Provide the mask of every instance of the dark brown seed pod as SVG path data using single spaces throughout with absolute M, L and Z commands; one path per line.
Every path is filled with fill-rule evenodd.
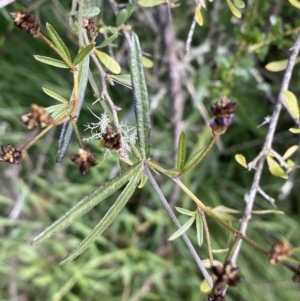
M 106 131 L 106 132 L 102 134 L 103 144 L 102 142 L 103 147 L 107 148 L 107 149 L 116 151 L 120 149 L 121 149 L 122 145 L 121 141 L 121 137 L 120 133 L 114 133 L 113 129 L 109 126 L 107 126 Z
M 85 175 L 85 174 L 89 172 L 90 168 L 91 167 L 96 166 L 98 163 L 95 159 L 94 155 L 88 150 L 84 150 L 80 148 L 78 154 L 76 155 L 71 155 L 70 159 L 76 164 L 79 165 L 81 174 Z
M 0 162 L 7 162 L 11 164 L 19 164 L 23 158 L 23 152 L 12 145 L 8 144 L 4 144 L 6 145 L 1 145 L 1 149 L 3 153 L 4 154 L 0 155 Z
M 25 9 L 21 9 L 23 10 L 19 12 L 11 12 L 10 15 L 13 20 L 14 20 L 14 24 L 25 32 L 29 33 L 30 34 L 35 37 L 39 36 L 40 29 L 40 25 L 38 20 L 37 19 L 33 14 L 29 14 Z

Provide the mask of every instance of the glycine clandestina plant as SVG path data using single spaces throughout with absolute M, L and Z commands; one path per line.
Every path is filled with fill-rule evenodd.
M 168 240 L 174 240 L 181 235 L 211 289 L 208 301 L 225 300 L 226 286 L 233 286 L 242 280 L 238 269 L 232 262 L 232 257 L 240 240 L 255 248 L 256 250 L 269 257 L 271 264 L 280 263 L 294 271 L 294 282 L 300 282 L 299 268 L 291 264 L 288 257 L 294 252 L 287 242 L 282 240 L 275 243 L 269 252 L 233 227 L 208 207 L 183 184 L 180 178 L 196 167 L 209 151 L 220 136 L 226 132 L 233 121 L 238 105 L 225 96 L 221 96 L 219 101 L 210 107 L 214 117 L 210 124 L 212 135 L 210 142 L 202 149 L 195 152 L 192 157 L 186 161 L 186 136 L 183 131 L 179 138 L 176 168 L 166 169 L 161 164 L 151 160 L 151 123 L 147 87 L 144 75 L 142 53 L 138 36 L 133 32 L 129 33 L 131 27 L 125 24 L 134 9 L 134 5 L 129 5 L 117 14 L 117 26 L 114 34 L 98 46 L 96 40 L 98 29 L 93 18 L 99 11 L 96 7 L 84 11 L 84 1 L 78 1 L 78 10 L 71 13 L 71 23 L 78 35 L 80 49 L 73 60 L 66 46 L 51 24 L 46 25 L 50 40 L 41 32 L 40 25 L 36 17 L 25 10 L 10 13 L 15 25 L 34 37 L 42 40 L 60 56 L 61 60 L 42 56 L 34 56 L 38 61 L 59 68 L 70 69 L 73 74 L 73 90 L 69 101 L 51 90 L 43 89 L 46 94 L 60 102 L 60 104 L 45 108 L 32 104 L 30 113 L 21 116 L 22 121 L 30 131 L 40 126 L 41 131 L 37 136 L 20 148 L 7 144 L 1 145 L 2 153 L 0 161 L 18 165 L 25 155 L 28 148 L 55 126 L 63 125 L 58 145 L 57 162 L 61 161 L 66 154 L 73 130 L 79 145 L 78 155 L 71 155 L 71 160 L 78 165 L 82 174 L 86 174 L 93 166 L 97 165 L 96 157 L 84 145 L 76 124 L 84 99 L 88 81 L 104 110 L 99 132 L 96 136 L 100 138 L 100 146 L 117 154 L 122 162 L 122 172 L 88 195 L 33 240 L 33 244 L 41 243 L 66 227 L 125 185 L 116 201 L 102 219 L 83 241 L 68 255 L 61 261 L 62 265 L 77 257 L 93 243 L 114 220 L 132 196 L 137 187 L 142 188 L 148 179 L 178 229 Z M 135 132 L 130 139 L 123 124 L 118 121 L 117 108 L 109 96 L 106 84 L 113 79 L 121 81 L 115 74 L 110 76 L 104 71 L 103 66 L 117 74 L 122 70 L 117 62 L 107 54 L 96 49 L 109 45 L 118 35 L 118 31 L 122 31 L 130 45 L 130 80 L 126 79 L 126 83 L 132 86 L 133 102 L 135 111 L 137 143 L 135 143 Z M 182 208 L 176 208 L 180 213 L 190 216 L 188 222 L 181 226 L 159 187 L 152 175 L 152 171 L 164 174 L 172 180 L 195 202 L 195 211 L 189 211 Z M 224 265 L 215 265 L 210 243 L 206 215 L 210 216 L 234 235 L 235 239 L 228 252 Z M 204 231 L 207 242 L 211 270 L 213 275 L 210 277 L 185 232 L 196 221 L 198 243 L 201 247 Z M 93 61 L 102 79 L 102 89 L 100 93 L 90 71 L 90 58 Z M 227 1 L 232 13 L 238 14 L 231 1 Z M 202 1 L 196 8 L 197 21 L 199 24 L 199 12 Z M 137 1 L 141 5 L 149 2 Z M 94 129 L 97 127 L 89 125 L 88 128 Z

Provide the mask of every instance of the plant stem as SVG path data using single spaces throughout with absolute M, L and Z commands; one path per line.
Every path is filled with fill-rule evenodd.
M 191 197 L 193 201 L 197 204 L 197 206 L 201 208 L 204 212 L 208 214 L 231 232 L 238 238 L 241 239 L 262 253 L 266 255 L 268 255 L 268 251 L 261 247 L 261 246 L 251 239 L 244 235 L 229 224 L 222 219 L 209 208 L 202 203 L 178 178 L 171 178 L 175 181 L 174 182 L 178 184 L 187 195 Z
M 76 117 L 75 113 L 76 114 L 77 113 L 79 102 L 79 74 L 78 70 L 77 70 L 73 72 L 73 92 L 74 92 L 72 101 L 71 102 L 72 110 L 70 114 L 71 118 Z
M 83 21 L 83 9 L 85 1 L 83 0 L 79 0 L 78 3 L 78 36 L 79 46 L 81 49 L 84 45 L 83 36 L 82 19 Z
M 78 144 L 81 149 L 84 149 L 84 146 L 81 139 L 79 131 L 77 126 L 76 121 L 74 118 L 72 118 L 70 119 L 74 130 L 75 134 Z
M 164 206 L 172 220 L 178 229 L 182 227 L 175 215 L 172 209 L 169 204 L 160 188 L 152 175 L 152 174 L 147 165 L 145 163 L 144 168 L 145 172 L 149 180 Z M 211 289 L 213 285 L 212 280 L 202 262 L 200 258 L 189 239 L 185 233 L 181 235 L 183 239 L 196 262 L 204 277 L 210 287 Z

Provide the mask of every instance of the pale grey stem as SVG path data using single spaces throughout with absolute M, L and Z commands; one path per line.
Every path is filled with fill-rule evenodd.
M 282 156 L 272 149 L 271 148 L 270 153 L 274 155 L 274 156 L 280 164 L 281 166 L 282 167 L 286 169 L 286 173 L 289 173 L 291 171 L 291 167 L 286 163 Z
M 271 197 L 267 194 L 259 187 L 258 187 L 257 191 L 269 202 L 270 202 L 272 206 L 277 207 L 275 204 L 275 199 Z
M 178 229 L 181 228 L 181 225 L 174 213 L 168 202 L 149 169 L 147 165 L 144 165 L 144 169 L 147 176 L 151 184 L 162 202 L 169 215 L 174 223 Z M 182 234 L 182 237 L 190 252 L 203 275 L 211 289 L 213 285 L 213 284 L 212 280 L 202 262 L 194 247 L 186 234 Z
M 289 59 L 285 73 L 283 79 L 278 97 L 273 114 L 271 120 L 268 131 L 263 148 L 266 155 L 271 149 L 275 131 L 281 110 L 284 103 L 284 90 L 288 89 L 296 59 L 298 55 L 300 47 L 300 34 L 298 34 L 297 38 L 291 50 L 292 51 Z M 265 159 L 265 156 L 262 156 L 258 162 L 257 168 L 255 172 L 253 182 L 248 195 L 247 202 L 241 222 L 239 231 L 245 235 L 249 222 L 251 218 L 251 213 L 254 203 L 257 192 L 259 188 L 259 184 L 262 172 Z M 232 257 L 232 262 L 235 266 L 238 255 L 240 251 L 242 241 L 240 240 L 236 248 Z
M 189 31 L 187 38 L 186 45 L 185 50 L 186 48 L 186 55 L 188 55 L 190 51 L 192 39 L 196 25 L 196 19 L 194 18 Z

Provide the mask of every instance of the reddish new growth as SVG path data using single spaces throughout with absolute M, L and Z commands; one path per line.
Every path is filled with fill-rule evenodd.
M 272 247 L 272 249 L 269 253 L 270 263 L 273 265 L 277 263 L 280 263 L 284 261 L 287 255 L 289 255 L 291 251 L 291 248 L 288 242 L 284 240 L 279 240 L 281 241 L 277 241 Z
M 239 273 L 239 269 L 237 267 L 233 267 L 231 263 L 227 262 L 222 266 L 213 266 L 212 269 L 213 273 L 217 276 L 217 278 L 213 285 L 212 294 L 209 295 L 209 299 L 207 300 L 214 301 L 225 300 L 225 298 L 223 294 L 223 292 L 227 285 L 230 286 L 234 286 L 242 280 L 242 278 Z
M 7 162 L 11 164 L 19 164 L 21 161 L 23 157 L 23 152 L 20 150 L 19 150 L 12 145 L 8 144 L 4 145 L 1 145 L 1 149 L 3 153 L 4 154 L 0 155 L 0 162 Z
M 51 124 L 52 124 L 53 120 L 51 116 L 49 114 L 44 108 L 39 106 L 35 104 L 31 104 L 31 113 L 22 115 L 21 117 L 21 121 L 26 125 L 29 130 L 32 130 L 38 127 L 44 128 L 45 127 Z
M 10 13 L 11 18 L 14 20 L 14 24 L 25 32 L 26 32 L 34 36 L 34 37 L 38 37 L 39 35 L 40 30 L 40 26 L 39 22 L 33 14 L 30 14 L 24 9 L 23 8 L 21 12 L 14 12 Z
M 72 154 L 71 159 L 75 164 L 79 165 L 81 174 L 85 175 L 88 171 L 89 173 L 90 168 L 98 164 L 98 163 L 95 159 L 94 155 L 88 150 L 79 149 L 78 155 L 73 155 Z
M 101 141 L 102 146 L 110 150 L 112 150 L 116 151 L 122 148 L 121 140 L 121 136 L 120 133 L 114 133 L 113 129 L 109 126 L 107 126 L 106 131 L 106 132 L 102 134 L 102 137 L 103 141 Z
M 220 100 L 216 103 L 212 105 L 211 104 L 211 109 L 215 117 L 210 123 L 210 127 L 212 128 L 212 132 L 214 136 L 223 134 L 231 124 L 233 120 L 234 116 L 234 112 L 238 109 L 238 104 L 233 102 L 225 96 L 222 96 Z

